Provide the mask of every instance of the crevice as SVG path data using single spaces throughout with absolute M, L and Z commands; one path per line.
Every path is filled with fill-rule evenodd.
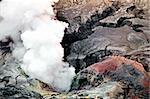
M 102 50 L 86 55 L 84 59 L 79 59 L 77 58 L 73 60 L 69 60 L 68 61 L 67 56 L 70 55 L 71 45 L 75 42 L 80 41 L 84 39 L 89 38 L 87 37 L 94 33 L 94 31 L 93 29 L 99 26 L 111 28 L 118 28 L 122 27 L 126 25 L 130 27 L 137 33 L 141 32 L 145 35 L 142 29 L 139 29 L 145 26 L 141 24 L 133 24 L 133 22 L 129 20 L 137 18 L 139 19 L 143 19 L 143 17 L 142 17 L 144 13 L 141 9 L 138 9 L 135 5 L 128 8 L 127 8 L 126 12 L 131 14 L 135 16 L 129 17 L 124 17 L 120 16 L 116 23 L 100 22 L 100 20 L 102 20 L 110 16 L 113 16 L 115 12 L 119 10 L 120 8 L 120 6 L 118 2 L 114 2 L 111 6 L 106 8 L 102 13 L 99 13 L 99 11 L 96 11 L 95 14 L 91 15 L 89 19 L 84 23 L 82 23 L 81 18 L 81 16 L 78 16 L 74 18 L 75 22 L 79 24 L 79 26 L 78 31 L 75 31 L 71 33 L 69 33 L 68 29 L 65 30 L 65 34 L 63 39 L 61 43 L 64 49 L 64 61 L 66 61 L 68 62 L 76 68 L 76 73 L 90 65 L 99 61 L 100 61 L 100 59 L 113 54 L 111 51 L 107 50 Z M 63 15 L 61 14 L 61 17 L 58 17 L 59 20 L 67 22 L 68 22 L 67 19 L 68 18 L 62 17 Z M 147 40 L 148 44 L 149 43 L 149 39 L 145 36 Z M 135 15 L 138 13 L 139 13 L 139 15 Z M 71 26 L 68 27 L 71 28 Z
M 111 6 L 106 8 L 102 13 L 98 13 L 98 11 L 96 11 L 96 14 L 92 15 L 91 15 L 90 19 L 89 19 L 84 23 L 79 23 L 80 26 L 77 32 L 75 31 L 72 33 L 68 33 L 68 32 L 66 29 L 65 32 L 64 37 L 61 43 L 64 49 L 64 54 L 65 52 L 64 59 L 65 61 L 66 59 L 66 58 L 70 53 L 70 48 L 71 44 L 72 44 L 77 41 L 80 41 L 87 38 L 90 35 L 94 33 L 95 32 L 91 30 L 97 26 L 93 25 L 95 24 L 101 20 L 113 15 L 114 13 L 120 9 L 120 3 L 115 1 L 116 2 L 113 2 Z M 60 18 L 58 13 L 57 16 L 59 20 L 67 22 L 65 17 L 63 17 L 62 13 Z
M 6 55 L 7 53 L 11 53 L 12 52 L 10 44 L 14 42 L 13 41 L 12 38 L 8 37 L 4 39 L 6 40 L 4 41 L 0 41 L 0 50 L 2 51 L 2 55 Z

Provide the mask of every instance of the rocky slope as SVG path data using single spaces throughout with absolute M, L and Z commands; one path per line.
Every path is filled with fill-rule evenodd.
M 64 61 L 75 67 L 77 75 L 73 81 L 71 90 L 67 93 L 60 93 L 53 91 L 50 86 L 48 86 L 36 80 L 31 79 L 21 70 L 19 66 L 19 62 L 12 57 L 11 52 L 12 45 L 10 45 L 14 42 L 9 39 L 5 41 L 0 41 L 0 66 L 0 99 L 14 99 L 12 98 L 18 99 L 22 98 L 29 99 L 40 99 L 44 98 L 48 99 L 53 98 L 93 98 L 116 99 L 127 99 L 131 98 L 136 99 L 149 99 L 149 83 L 150 50 L 150 39 L 149 8 L 149 0 L 61 0 L 54 6 L 57 11 L 57 18 L 62 21 L 69 23 L 69 27 L 65 30 L 65 34 L 62 43 L 61 43 L 64 48 L 65 53 L 64 57 Z
M 67 28 L 66 33 L 62 42 L 62 45 L 65 49 L 65 59 L 74 65 L 76 64 L 76 60 L 81 61 L 85 59 L 83 58 L 90 56 L 91 54 L 98 53 L 103 50 L 107 47 L 108 50 L 114 54 L 120 54 L 118 55 L 124 54 L 124 55 L 128 53 L 136 50 L 142 46 L 150 45 L 149 44 L 150 37 L 149 22 L 149 16 L 147 16 L 148 11 L 143 9 L 138 6 L 140 5 L 134 5 L 134 3 L 119 2 L 115 1 L 115 2 L 109 4 L 111 5 L 105 5 L 105 7 L 102 7 L 102 5 L 90 7 L 93 5 L 89 5 L 90 1 L 89 2 L 82 4 L 76 5 L 76 4 L 69 7 L 65 7 L 61 9 L 58 8 L 57 17 L 59 19 L 67 22 L 70 24 L 68 30 Z M 96 2 L 96 0 L 94 0 L 92 3 Z M 105 3 L 108 4 L 110 3 Z M 110 54 L 109 52 L 108 55 Z M 80 65 L 79 68 L 81 67 Z
M 58 10 L 57 15 L 57 19 L 70 23 L 69 27 L 66 31 L 66 33 L 62 42 L 62 45 L 65 49 L 65 55 L 64 59 L 76 68 L 77 75 L 73 81 L 72 90 L 77 90 L 75 91 L 81 90 L 87 92 L 85 96 L 94 97 L 93 95 L 96 90 L 95 88 L 102 88 L 98 87 L 104 84 L 106 78 L 106 83 L 113 81 L 115 81 L 118 83 L 122 82 L 121 85 L 122 92 L 121 90 L 111 97 L 108 98 L 124 98 L 124 99 L 136 97 L 141 98 L 148 98 L 148 93 L 142 93 L 149 90 L 148 86 L 144 84 L 149 85 L 149 70 L 150 62 L 149 58 L 150 54 L 149 48 L 150 50 L 150 44 L 149 13 L 149 8 L 148 4 L 149 4 L 148 0 L 142 0 L 144 1 L 136 0 L 137 1 L 132 0 L 122 1 L 116 0 L 112 2 L 111 1 L 103 0 L 99 1 L 95 0 L 76 1 L 72 1 L 68 3 L 64 1 L 60 1 L 60 4 L 64 4 L 64 6 L 60 6 L 55 8 Z M 122 56 L 134 60 L 137 62 L 142 63 L 139 67 L 142 67 L 144 71 L 143 73 L 137 69 L 132 68 L 137 66 L 134 64 L 130 63 L 131 60 L 123 59 L 112 60 L 104 65 L 96 65 L 100 70 L 104 68 L 105 72 L 100 73 L 96 72 L 91 68 L 89 66 L 95 63 L 100 64 L 105 64 L 105 59 L 110 56 Z M 115 68 L 116 64 L 120 67 L 111 72 L 111 69 Z M 92 90 L 94 89 L 93 93 L 87 94 L 88 92 L 85 90 Z M 101 93 L 95 93 L 95 95 L 101 97 Z M 145 84 L 136 81 L 140 80 L 145 83 Z M 130 92 L 126 93 L 124 87 Z M 123 63 L 115 63 L 120 60 Z M 133 72 L 133 76 L 131 76 L 131 72 Z M 110 91 L 112 93 L 116 91 Z M 135 75 L 137 73 L 138 77 Z M 122 95 L 118 94 L 122 93 Z

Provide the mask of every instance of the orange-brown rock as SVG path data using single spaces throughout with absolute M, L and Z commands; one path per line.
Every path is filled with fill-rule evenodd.
M 147 97 L 148 97 L 149 89 L 149 80 L 150 80 L 148 75 L 144 69 L 142 64 L 132 60 L 128 59 L 124 57 L 118 56 L 111 56 L 106 59 L 100 62 L 94 64 L 84 69 L 77 74 L 77 76 L 74 81 L 72 89 L 87 89 L 90 87 L 88 86 L 95 87 L 99 87 L 104 82 L 115 81 L 119 83 L 123 84 L 123 90 L 127 90 L 131 93 L 125 93 L 128 95 L 125 99 L 129 98 L 137 96 L 136 97 L 138 98 L 142 96 L 142 98 Z
M 137 69 L 143 73 L 144 73 L 145 70 L 144 69 L 142 64 L 132 60 L 128 59 L 124 57 L 118 56 L 112 56 L 107 59 L 101 62 L 93 64 L 94 65 L 91 65 L 92 68 L 96 70 L 96 71 L 100 73 L 104 73 L 106 71 L 114 71 L 120 66 L 123 64 L 130 65 Z

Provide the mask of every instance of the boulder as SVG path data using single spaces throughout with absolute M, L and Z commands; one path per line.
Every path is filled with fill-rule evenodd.
M 149 84 L 149 76 L 144 69 L 142 64 L 132 60 L 119 56 L 111 56 L 101 62 L 96 63 L 79 72 L 73 82 L 72 86 L 72 90 L 89 90 L 94 87 L 98 88 L 99 87 L 105 82 L 113 81 L 120 82 L 125 87 L 129 87 L 130 93 L 127 93 L 127 97 L 136 96 L 145 98 L 148 97 L 148 92 L 147 92 Z

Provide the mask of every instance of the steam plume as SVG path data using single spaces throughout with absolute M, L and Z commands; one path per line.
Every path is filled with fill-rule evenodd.
M 75 70 L 73 67 L 69 67 L 68 64 L 63 62 L 62 60 L 64 53 L 63 49 L 60 43 L 62 39 L 64 34 L 64 30 L 68 25 L 67 23 L 61 22 L 55 19 L 55 15 L 53 11 L 52 4 L 53 6 L 54 2 L 58 2 L 58 0 L 2 0 L 2 2 L 0 2 L 0 40 L 4 39 L 7 35 L 8 36 L 12 37 L 15 42 L 14 55 L 17 58 L 21 58 L 22 62 L 21 66 L 24 71 L 33 78 L 39 79 L 40 80 L 50 85 L 54 88 L 59 91 L 68 91 L 70 88 L 71 82 L 73 78 L 75 75 Z M 21 40 L 23 41 L 23 45 L 21 44 Z

